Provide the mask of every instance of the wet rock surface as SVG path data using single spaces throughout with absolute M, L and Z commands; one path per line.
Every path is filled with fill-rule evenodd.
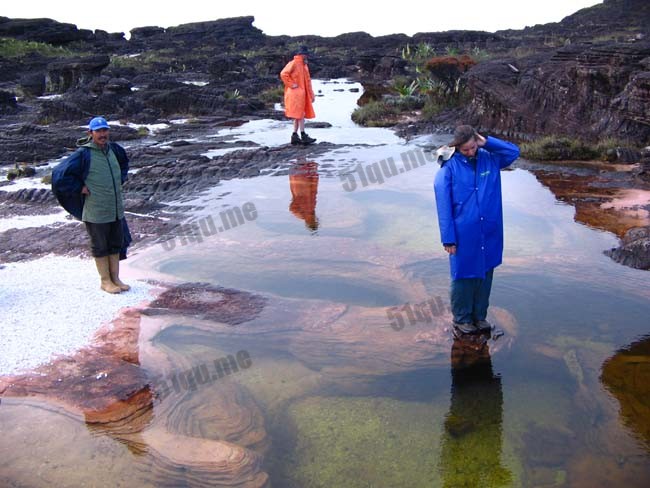
M 639 269 L 650 270 L 650 226 L 633 228 L 626 232 L 622 238 L 620 247 L 605 251 L 605 254 L 614 260 L 624 265 Z

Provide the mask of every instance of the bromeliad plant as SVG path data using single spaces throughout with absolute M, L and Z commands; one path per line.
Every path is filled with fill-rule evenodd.
M 399 84 L 394 86 L 395 91 L 402 97 L 413 97 L 417 95 L 419 91 L 420 85 L 419 80 L 412 80 L 411 84 Z

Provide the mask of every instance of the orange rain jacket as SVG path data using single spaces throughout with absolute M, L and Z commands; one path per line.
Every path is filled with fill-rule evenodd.
M 314 97 L 309 70 L 301 55 L 295 55 L 292 61 L 287 64 L 281 72 L 280 76 L 285 86 L 284 94 L 285 110 L 285 115 L 290 118 L 297 119 L 306 118 L 310 119 L 315 118 L 315 114 L 312 103 Z M 299 85 L 296 89 L 290 87 L 295 84 Z

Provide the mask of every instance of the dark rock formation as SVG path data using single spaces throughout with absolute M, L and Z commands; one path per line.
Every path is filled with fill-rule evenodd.
M 76 88 L 85 84 L 97 77 L 110 62 L 109 56 L 103 55 L 97 55 L 71 59 L 66 59 L 54 62 L 48 66 L 47 81 L 47 87 L 48 91 L 57 93 L 66 91 L 72 88 Z
M 40 72 L 36 73 L 30 73 L 26 74 L 20 78 L 19 83 L 23 93 L 27 96 L 36 97 L 41 96 L 45 93 L 46 87 L 46 82 L 45 75 Z
M 90 41 L 94 38 L 93 34 L 90 30 L 78 29 L 75 25 L 71 24 L 60 23 L 50 19 L 11 19 L 4 17 L 0 17 L 0 37 L 12 37 L 17 39 L 24 40 L 43 42 L 55 45 L 62 45 L 77 41 Z
M 499 59 L 478 64 L 467 75 L 468 87 L 472 94 L 472 101 L 464 113 L 468 122 L 480 127 L 513 135 L 540 134 L 553 134 L 594 139 L 607 136 L 644 142 L 650 139 L 650 85 L 643 61 L 650 56 L 650 42 L 633 44 L 575 45 L 523 59 Z
M 614 260 L 624 265 L 639 269 L 650 270 L 650 226 L 645 227 L 638 227 L 630 229 L 622 238 L 620 247 L 605 251 L 605 254 Z
M 15 95 L 13 93 L 2 90 L 0 90 L 0 114 L 15 113 L 17 110 L 17 103 Z
M 625 147 L 617 147 L 608 150 L 606 155 L 608 161 L 618 163 L 638 163 L 641 159 L 641 152 L 633 148 Z

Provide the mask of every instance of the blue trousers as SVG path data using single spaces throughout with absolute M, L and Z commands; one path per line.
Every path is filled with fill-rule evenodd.
M 454 322 L 459 323 L 474 323 L 486 319 L 492 283 L 494 269 L 490 269 L 486 274 L 484 279 L 478 278 L 468 278 L 453 280 L 451 283 L 451 291 L 450 296 L 452 313 Z

